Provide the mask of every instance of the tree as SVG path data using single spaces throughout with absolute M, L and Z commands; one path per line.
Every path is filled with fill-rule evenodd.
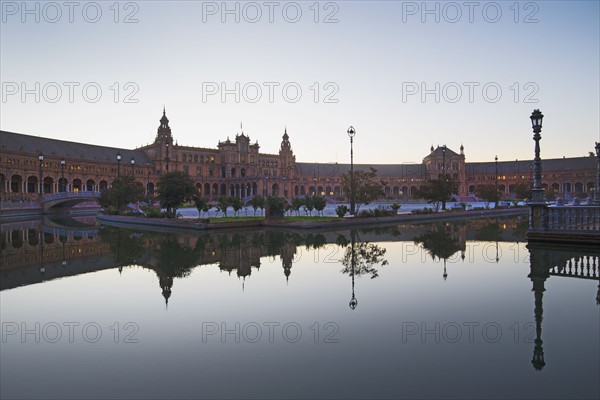
M 489 208 L 489 203 L 494 201 L 496 208 L 499 198 L 499 194 L 497 190 L 495 185 L 491 184 L 481 185 L 477 186 L 475 193 L 478 197 L 484 200 L 486 209 Z
M 299 197 L 296 197 L 292 199 L 291 205 L 291 209 L 295 211 L 298 216 L 299 214 L 299 209 L 304 205 L 304 201 L 303 199 Z
M 180 171 L 173 171 L 162 176 L 159 180 L 157 185 L 159 192 L 158 199 L 160 206 L 166 209 L 167 213 L 174 213 L 177 207 L 181 205 L 185 201 L 192 200 L 196 194 L 197 196 L 197 189 L 189 176 Z
M 313 202 L 315 210 L 322 215 L 323 215 L 323 211 L 327 204 L 326 198 L 322 196 L 313 196 Z
M 252 206 L 254 211 L 254 216 L 256 216 L 256 212 L 258 208 L 263 209 L 265 204 L 264 199 L 264 197 L 256 195 L 249 200 L 250 207 L 251 206 Z
M 134 177 L 130 175 L 126 175 L 114 180 L 110 189 L 106 189 L 102 191 L 98 199 L 98 203 L 104 208 L 113 207 L 118 210 L 129 203 L 134 203 L 144 199 L 144 189 L 142 183 L 135 181 Z
M 195 199 L 195 205 L 201 217 L 204 212 L 208 213 L 208 212 L 212 206 L 208 203 L 207 199 L 204 198 L 198 195 Z
M 526 183 L 519 183 L 515 185 L 513 190 L 515 194 L 518 199 L 531 199 L 532 193 L 532 189 L 530 184 Z
M 268 213 L 267 218 L 272 217 L 283 217 L 284 214 L 287 208 L 287 200 L 283 197 L 281 197 L 274 195 L 267 197 L 268 207 Z
M 230 197 L 229 199 L 229 203 L 233 209 L 234 211 L 234 215 L 238 215 L 238 213 L 241 209 L 243 205 L 243 204 L 240 198 L 236 197 Z
M 307 215 L 311 215 L 314 208 L 314 203 L 313 198 L 314 200 L 314 195 L 306 195 L 303 204 L 303 209 Z
M 342 175 L 342 189 L 348 199 L 351 200 L 352 190 L 352 180 L 354 181 L 354 198 L 356 206 L 354 211 L 358 212 L 361 204 L 367 205 L 376 200 L 383 198 L 385 195 L 384 188 L 386 184 L 383 180 L 377 180 L 377 170 L 371 167 L 369 171 L 354 171 L 352 179 L 350 173 Z
M 419 188 L 414 197 L 424 199 L 429 203 L 433 204 L 436 211 L 439 209 L 440 202 L 449 199 L 455 189 L 455 184 L 453 180 L 445 179 L 433 179 L 435 180 L 430 180 Z
M 224 217 L 227 217 L 227 209 L 230 205 L 230 198 L 225 196 L 218 197 L 217 212 L 221 211 L 222 212 Z

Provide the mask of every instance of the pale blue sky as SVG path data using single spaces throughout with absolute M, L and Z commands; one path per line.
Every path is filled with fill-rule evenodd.
M 1 2 L 0 71 L 3 92 L 0 127 L 4 130 L 69 140 L 130 148 L 153 141 L 164 103 L 178 144 L 209 147 L 239 132 L 240 120 L 251 139 L 258 139 L 263 152 L 277 152 L 285 125 L 298 161 L 349 162 L 349 143 L 346 130 L 350 124 L 356 128 L 355 163 L 420 162 L 432 144 L 445 144 L 456 150 L 463 142 L 468 161 L 492 160 L 497 153 L 500 160 L 532 159 L 533 145 L 529 114 L 538 107 L 546 116 L 542 133 L 542 157 L 585 156 L 600 138 L 599 1 L 477 2 L 471 23 L 465 2 L 426 2 L 430 9 L 438 7 L 439 23 L 433 14 L 422 14 L 422 2 L 371 2 L 347 1 L 318 3 L 318 23 L 314 23 L 316 2 L 277 2 L 271 24 L 265 2 L 227 2 L 231 10 L 238 4 L 240 23 L 235 22 L 233 13 L 221 22 L 223 2 L 121 2 L 116 24 L 113 2 L 98 2 L 103 14 L 95 24 L 85 20 L 96 16 L 91 2 L 80 2 L 70 23 L 67 7 L 61 6 L 62 15 L 55 24 L 47 21 L 56 18 L 55 9 L 39 2 L 39 23 L 34 22 L 35 14 L 22 15 L 22 2 Z M 103 91 L 97 103 L 91 103 L 82 96 L 82 85 L 95 82 Z M 231 94 L 221 101 L 220 84 L 234 90 L 237 81 L 241 87 L 239 104 Z M 37 104 L 33 93 L 21 100 L 22 84 L 35 91 L 35 83 L 40 82 L 40 100 Z M 421 85 L 433 90 L 439 82 L 439 103 L 433 93 L 421 99 Z M 62 96 L 53 104 L 54 81 L 62 88 Z M 79 83 L 70 102 L 66 82 Z M 136 87 L 135 103 L 124 103 L 124 97 Z M 125 16 L 133 11 L 138 23 L 122 23 Z M 269 87 L 263 82 L 275 82 L 273 102 L 269 101 Z M 303 91 L 299 101 L 293 104 L 294 85 Z M 256 93 L 252 81 L 262 89 L 262 97 L 253 104 Z M 257 23 L 247 21 L 255 17 L 256 4 L 263 14 Z M 119 101 L 114 103 L 114 82 L 120 84 Z M 297 23 L 285 21 L 294 18 L 296 7 L 303 12 Z M 332 13 L 338 23 L 323 23 L 325 16 Z M 212 96 L 202 91 L 215 86 L 220 92 Z M 287 101 L 281 89 L 286 83 L 290 87 Z M 497 102 L 493 102 L 498 87 L 503 91 Z M 315 81 L 321 98 L 315 103 Z M 528 15 L 539 22 L 523 23 Z M 337 103 L 323 101 L 328 93 Z M 458 87 L 463 96 L 454 103 Z M 493 23 L 498 7 L 503 14 Z M 537 103 L 525 102 L 528 93 Z M 488 84 L 487 99 L 481 89 Z M 468 84 L 474 88 L 472 103 Z M 125 89 L 127 81 L 136 84 Z

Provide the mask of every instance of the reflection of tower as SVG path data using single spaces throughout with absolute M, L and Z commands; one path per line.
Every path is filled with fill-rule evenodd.
M 166 276 L 163 274 L 159 274 L 159 284 L 162 290 L 162 294 L 165 299 L 165 303 L 167 307 L 168 305 L 168 301 L 172 293 L 173 279 L 174 278 L 170 276 Z
M 547 268 L 548 262 L 545 250 L 537 250 L 528 246 L 530 253 L 531 272 L 529 276 L 533 283 L 532 291 L 534 292 L 535 304 L 535 310 L 534 310 L 536 329 L 536 338 L 534 341 L 534 349 L 532 363 L 535 370 L 541 371 L 545 365 L 543 347 L 543 342 L 541 338 L 542 331 L 543 309 L 543 293 L 545 290 L 545 281 L 549 276 L 549 272 Z
M 357 299 L 356 299 L 354 290 L 355 282 L 355 262 L 356 264 L 355 255 L 355 232 L 351 230 L 351 266 L 352 272 L 351 270 L 352 282 L 352 295 L 351 300 L 349 304 L 350 309 L 353 310 L 357 307 L 358 303 Z
M 288 282 L 291 271 L 293 260 L 295 253 L 296 246 L 292 244 L 286 243 L 282 246 L 280 259 L 281 257 L 285 278 L 286 276 L 286 282 Z

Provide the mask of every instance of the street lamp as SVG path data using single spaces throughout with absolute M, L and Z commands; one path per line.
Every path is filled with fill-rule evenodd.
M 166 173 L 168 173 L 169 169 L 169 143 L 168 140 L 165 144 L 166 150 L 165 158 L 166 168 Z
M 498 196 L 499 198 L 498 189 L 498 157 L 496 154 L 495 159 L 495 208 L 497 208 L 498 204 Z
M 134 175 L 135 159 L 132 157 L 130 161 L 131 169 L 132 167 L 131 171 L 131 175 L 133 176 Z
M 44 156 L 41 152 L 38 157 L 39 163 L 39 197 L 41 198 L 43 194 L 43 189 L 42 170 L 42 165 L 44 158 Z
M 597 206 L 600 206 L 600 142 L 596 142 L 595 144 L 595 148 L 597 159 L 597 168 L 596 185 L 594 194 L 595 194 L 594 204 Z
M 66 162 L 64 158 L 61 158 L 60 162 L 61 168 L 61 180 L 62 192 L 66 192 L 64 174 L 64 170 Z
M 544 190 L 542 186 L 542 165 L 540 155 L 540 149 L 539 142 L 541 138 L 540 131 L 541 133 L 543 116 L 539 109 L 535 109 L 532 113 L 530 117 L 532 124 L 532 128 L 534 133 L 533 138 L 535 142 L 535 154 L 533 170 L 534 176 L 534 186 L 532 192 L 532 203 L 544 203 Z
M 150 162 L 148 161 L 146 162 L 147 172 L 147 183 L 146 187 L 147 195 L 147 203 L 150 203 L 150 195 L 149 188 L 150 170 Z
M 351 149 L 350 153 L 351 157 L 351 168 L 350 172 L 351 174 L 350 181 L 351 179 L 350 186 L 350 213 L 353 217 L 355 213 L 355 195 L 353 167 L 353 139 L 356 133 L 355 129 L 351 126 L 347 129 L 347 133 L 350 138 Z
M 443 174 L 442 173 L 444 191 L 445 193 L 446 181 L 447 181 L 446 176 L 446 162 L 445 164 L 446 156 L 446 146 L 445 144 L 442 148 L 443 160 L 442 170 Z M 442 201 L 442 210 L 446 210 L 446 201 L 445 196 Z
M 120 179 L 120 168 L 121 156 L 120 152 L 116 154 L 117 166 L 117 179 Z

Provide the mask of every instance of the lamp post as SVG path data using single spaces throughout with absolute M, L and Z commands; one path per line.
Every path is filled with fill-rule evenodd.
M 539 142 L 541 138 L 541 134 L 543 115 L 539 109 L 535 109 L 532 113 L 530 117 L 532 124 L 532 128 L 534 133 L 533 138 L 535 142 L 535 150 L 534 167 L 533 171 L 534 175 L 534 186 L 532 192 L 532 203 L 544 203 L 544 190 L 542 186 L 542 165 L 540 155 L 540 149 Z
M 442 171 L 443 185 L 444 191 L 445 193 L 446 175 L 446 162 L 445 164 L 446 156 L 446 146 L 445 144 L 442 148 L 443 160 Z M 446 210 L 446 199 L 445 196 L 442 200 L 442 210 Z
M 117 182 L 118 180 L 117 186 L 118 184 L 117 193 L 117 201 L 116 214 L 119 215 L 120 201 L 120 191 L 121 187 L 120 182 L 120 168 L 121 156 L 120 152 L 118 152 L 116 157 L 117 163 Z
M 351 126 L 347 129 L 347 133 L 350 138 L 351 151 L 350 152 L 351 159 L 350 182 L 350 213 L 353 217 L 355 213 L 355 190 L 354 185 L 353 162 L 353 139 L 356 133 L 355 129 Z
M 150 203 L 150 195 L 149 188 L 150 170 L 150 162 L 148 161 L 146 162 L 147 172 L 147 183 L 146 187 L 147 195 L 147 203 Z
M 61 158 L 60 162 L 61 168 L 61 188 L 62 186 L 61 192 L 66 192 L 64 174 L 64 170 L 66 162 L 64 158 Z
M 498 157 L 496 154 L 495 159 L 495 204 L 494 208 L 497 208 L 498 204 L 498 200 L 499 196 L 498 191 Z
M 131 169 L 131 173 L 132 177 L 134 175 L 135 159 L 132 157 L 130 161 Z
M 44 156 L 41 152 L 38 157 L 39 163 L 39 197 L 41 198 L 43 194 L 43 182 L 42 173 L 43 173 L 42 169 L 42 165 L 44 158 Z
M 600 206 L 600 142 L 596 142 L 595 144 L 595 148 L 597 159 L 597 168 L 596 181 L 596 185 L 594 193 L 595 196 L 594 201 L 594 205 L 599 206 Z
M 120 168 L 121 156 L 120 152 L 116 154 L 117 166 L 117 179 L 120 179 Z
M 165 158 L 166 168 L 166 173 L 170 172 L 169 171 L 169 143 L 168 140 L 165 144 L 166 150 Z

